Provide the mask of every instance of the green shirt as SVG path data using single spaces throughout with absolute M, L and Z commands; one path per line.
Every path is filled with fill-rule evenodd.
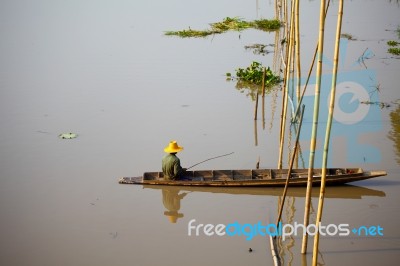
M 164 175 L 164 179 L 170 180 L 174 180 L 179 178 L 179 176 L 183 171 L 183 170 L 180 164 L 180 159 L 174 154 L 168 154 L 163 157 L 162 162 L 162 170 Z

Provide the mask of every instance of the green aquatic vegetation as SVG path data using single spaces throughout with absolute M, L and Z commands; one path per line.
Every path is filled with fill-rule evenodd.
M 262 93 L 261 88 L 263 77 L 263 70 L 264 68 L 261 63 L 257 62 L 252 62 L 250 66 L 246 68 L 240 68 L 236 69 L 236 75 L 234 78 L 231 73 L 226 73 L 227 80 L 236 80 L 237 82 L 235 87 L 242 93 L 248 90 L 247 96 L 251 96 L 254 101 L 257 92 Z M 265 76 L 264 80 L 265 84 L 265 91 L 268 92 L 276 85 L 281 81 L 280 77 L 274 74 L 268 66 L 265 71 Z
M 275 31 L 279 29 L 282 25 L 282 24 L 279 20 L 275 19 L 270 20 L 266 19 L 261 19 L 263 20 L 255 20 L 253 23 L 255 28 L 260 30 L 267 31 Z
M 209 30 L 205 30 L 201 31 L 197 30 L 193 30 L 189 28 L 188 30 L 176 31 L 167 31 L 166 30 L 165 35 L 170 36 L 178 36 L 182 38 L 197 37 L 205 37 L 214 34 L 218 34 L 223 32 Z
M 388 42 L 387 40 L 387 45 L 390 46 L 396 46 L 400 44 L 399 42 L 393 40 L 389 40 Z
M 253 26 L 254 25 L 250 22 L 245 21 L 237 17 L 233 18 L 227 17 L 221 22 L 213 23 L 210 24 L 212 29 L 213 30 L 223 32 L 230 30 L 235 30 L 240 31 L 249 28 Z
M 275 19 L 271 20 L 264 19 L 260 20 L 251 21 L 249 22 L 244 20 L 237 17 L 232 18 L 230 17 L 225 17 L 222 22 L 210 23 L 211 29 L 205 30 L 192 30 L 190 26 L 188 30 L 176 31 L 166 31 L 164 35 L 171 36 L 176 36 L 184 38 L 191 37 L 205 37 L 214 34 L 219 34 L 230 30 L 241 31 L 249 28 L 253 28 L 265 31 L 274 31 L 279 29 L 282 25 L 280 21 Z
M 388 52 L 391 54 L 396 55 L 400 55 L 400 48 L 398 47 L 392 47 L 388 49 Z
M 246 82 L 257 85 L 262 85 L 263 75 L 263 67 L 261 63 L 255 61 L 253 62 L 252 62 L 250 66 L 246 68 L 238 68 L 236 71 L 236 75 L 237 79 L 241 81 Z M 265 77 L 264 82 L 265 80 L 265 86 L 268 87 L 278 84 L 280 81 L 280 77 L 274 74 L 270 68 L 268 67 L 266 70 Z

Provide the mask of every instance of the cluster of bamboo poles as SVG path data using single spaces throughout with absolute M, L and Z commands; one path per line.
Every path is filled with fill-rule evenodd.
M 312 183 L 315 155 L 320 103 L 320 90 L 330 88 L 321 88 L 322 64 L 324 49 L 325 20 L 329 5 L 330 0 L 321 0 L 320 6 L 319 29 L 318 40 L 315 51 L 305 84 L 301 89 L 300 35 L 299 6 L 300 0 L 275 0 L 276 19 L 277 18 L 284 22 L 283 33 L 279 33 L 284 37 L 279 50 L 283 68 L 282 106 L 280 128 L 280 147 L 278 161 L 278 168 L 282 169 L 284 148 L 290 85 L 293 85 L 292 89 L 296 91 L 296 99 L 292 100 L 297 103 L 297 107 L 296 111 L 292 113 L 292 122 L 299 122 L 293 154 L 291 156 L 288 176 L 288 179 L 297 155 L 299 137 L 304 110 L 304 106 L 300 113 L 300 108 L 314 65 L 317 60 L 315 92 L 313 111 L 312 133 L 311 138 L 308 171 L 308 181 L 306 193 L 304 220 L 304 226 L 309 226 L 309 219 L 311 200 Z M 332 76 L 331 92 L 323 152 L 321 182 L 319 201 L 317 215 L 315 223 L 317 227 L 321 221 L 324 202 L 327 161 L 329 149 L 330 134 L 332 122 L 335 100 L 339 49 L 343 10 L 343 0 L 339 0 L 338 13 L 334 53 L 334 62 Z M 313 261 L 312 265 L 317 265 L 318 257 L 319 236 L 318 229 L 314 238 L 313 255 Z M 283 199 L 280 205 L 277 223 L 280 222 L 287 189 L 288 182 L 287 181 L 283 194 Z M 301 251 L 303 254 L 307 253 L 308 234 L 306 233 L 303 238 Z M 276 265 L 280 264 L 279 260 L 274 255 L 274 261 Z M 295 84 L 289 81 L 297 80 Z M 279 53 L 276 49 L 274 53 Z M 293 77 L 296 73 L 296 79 Z

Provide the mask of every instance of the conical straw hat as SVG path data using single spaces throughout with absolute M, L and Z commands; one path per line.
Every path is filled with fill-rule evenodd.
M 165 147 L 164 151 L 167 153 L 176 153 L 184 149 L 182 148 L 184 147 L 180 147 L 177 143 L 177 141 L 171 141 L 167 147 Z

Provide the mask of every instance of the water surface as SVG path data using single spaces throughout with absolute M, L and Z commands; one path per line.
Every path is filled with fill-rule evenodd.
M 247 67 L 254 59 L 272 67 L 273 53 L 262 56 L 245 50 L 243 46 L 256 43 L 274 44 L 276 35 L 253 30 L 228 33 L 204 39 L 182 39 L 164 36 L 162 31 L 188 28 L 201 29 L 228 16 L 238 16 L 248 20 L 274 17 L 274 1 L 112 1 L 1 1 L 0 8 L 2 42 L 0 46 L 0 219 L 0 264 L 8 265 L 273 265 L 267 239 L 259 236 L 249 241 L 242 237 L 188 236 L 187 225 L 193 218 L 199 223 L 252 223 L 273 221 L 276 216 L 280 189 L 220 190 L 171 190 L 167 188 L 120 185 L 116 182 L 120 176 L 139 176 L 142 172 L 159 169 L 164 147 L 174 138 L 186 149 L 180 154 L 181 162 L 187 166 L 217 155 L 235 152 L 232 156 L 207 162 L 196 169 L 231 169 L 254 168 L 259 157 L 261 167 L 277 167 L 279 112 L 272 114 L 273 109 L 280 110 L 280 93 L 272 93 L 266 97 L 265 130 L 260 115 L 255 128 L 253 119 L 254 103 L 249 97 L 235 89 L 235 82 L 226 82 L 224 74 L 238 67 Z M 350 132 L 356 131 L 360 145 L 370 144 L 379 156 L 368 156 L 355 152 L 358 161 L 353 162 L 349 156 L 347 133 L 334 139 L 330 165 L 388 170 L 387 176 L 344 187 L 328 188 L 323 220 L 329 223 L 347 223 L 355 226 L 378 225 L 384 228 L 384 237 L 325 237 L 320 240 L 320 262 L 326 265 L 348 265 L 355 261 L 361 265 L 396 264 L 400 258 L 399 212 L 399 168 L 398 103 L 392 103 L 400 98 L 398 91 L 400 61 L 387 53 L 386 40 L 397 40 L 399 5 L 394 1 L 355 1 L 345 2 L 343 31 L 352 34 L 357 40 L 349 41 L 342 71 L 363 70 L 365 66 L 354 64 L 367 48 L 374 54 L 364 61 L 369 69 L 374 71 L 381 101 L 390 103 L 392 107 L 379 110 L 380 121 L 364 121 L 349 128 Z M 318 32 L 319 1 L 301 1 L 302 35 L 302 69 L 308 70 Z M 283 219 L 285 223 L 303 222 L 304 189 L 290 189 Z M 301 237 L 294 237 L 281 244 L 281 254 L 286 265 L 305 265 L 311 261 L 311 255 L 300 257 Z M 327 22 L 326 57 L 332 58 L 337 2 L 331 4 Z M 78 133 L 78 139 L 60 140 L 57 135 L 67 132 Z M 176 223 L 171 223 L 167 214 L 178 212 Z M 313 204 L 313 218 L 318 204 L 315 190 Z M 360 133 L 360 128 L 370 130 L 376 124 L 379 130 Z M 308 142 L 303 138 L 302 149 L 308 150 Z M 311 128 L 310 119 L 302 127 Z M 288 150 L 284 157 L 287 166 Z

